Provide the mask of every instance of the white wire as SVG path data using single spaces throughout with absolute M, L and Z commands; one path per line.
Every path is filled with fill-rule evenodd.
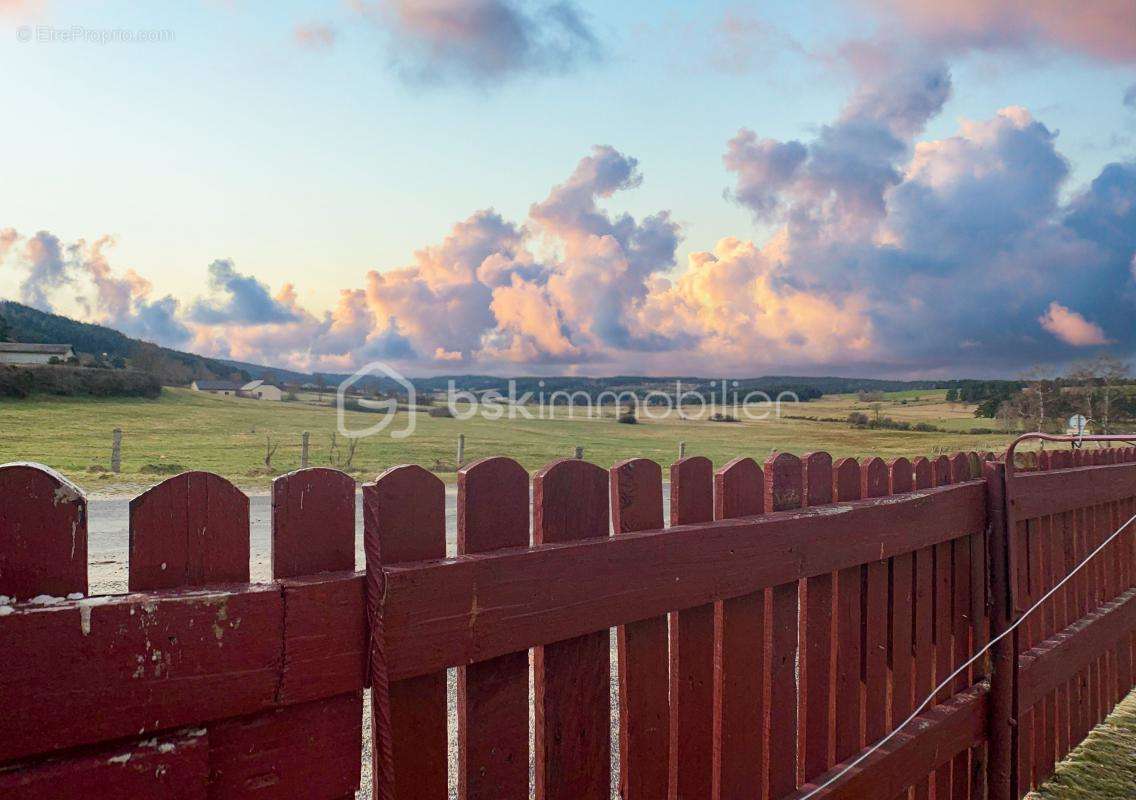
M 1091 560 L 1113 541 L 1136 520 L 1135 515 L 1130 518 L 1088 555 L 1070 572 L 1021 615 L 1021 617 L 987 644 L 940 683 L 901 724 L 874 745 L 855 758 L 836 774 L 801 797 L 800 800 L 807 800 L 839 780 L 897 735 L 902 729 L 916 718 L 931 702 L 933 698 L 955 678 L 975 662 L 993 646 L 1012 632 L 1034 611 L 1054 594 Z

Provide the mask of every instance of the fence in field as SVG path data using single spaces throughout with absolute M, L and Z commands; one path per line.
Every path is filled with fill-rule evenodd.
M 1044 453 L 1027 472 L 974 454 L 891 462 L 777 454 L 763 465 L 739 458 L 715 472 L 705 457 L 682 458 L 670 468 L 670 527 L 664 527 L 662 471 L 656 463 L 638 458 L 605 470 L 580 459 L 557 461 L 532 477 L 510 458 L 482 459 L 459 473 L 457 557 L 446 558 L 444 484 L 419 466 L 394 467 L 363 488 L 366 572 L 354 571 L 354 481 L 330 469 L 302 470 L 275 481 L 272 502 L 272 584 L 249 584 L 248 498 L 221 477 L 192 472 L 164 481 L 130 503 L 129 594 L 87 598 L 86 501 L 64 478 L 32 464 L 0 467 L 0 622 L 0 796 L 7 798 L 349 798 L 360 784 L 363 689 L 370 684 L 375 798 L 607 799 L 710 798 L 1006 798 L 1022 796 L 1132 688 L 1136 601 L 1133 536 L 1123 537 L 941 692 L 932 704 L 878 750 L 870 747 L 901 723 L 947 675 L 1004 630 L 1136 509 L 1136 449 Z M 456 666 L 457 774 L 450 774 L 447 670 Z

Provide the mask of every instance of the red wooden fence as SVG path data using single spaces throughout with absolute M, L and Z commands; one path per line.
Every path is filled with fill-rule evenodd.
M 354 571 L 355 483 L 343 473 L 316 468 L 283 476 L 272 487 L 272 584 L 249 584 L 248 498 L 219 476 L 193 472 L 166 480 L 130 503 L 129 594 L 87 598 L 86 501 L 64 478 L 33 465 L 0 466 L 0 795 L 6 798 L 347 798 L 359 787 L 363 689 L 371 685 L 373 796 L 385 798 L 657 798 L 1010 798 L 1038 783 L 1134 685 L 1136 565 L 1131 534 L 1122 538 L 954 681 L 880 749 L 872 746 L 904 721 L 938 684 L 1011 624 L 1136 509 L 1136 451 L 1129 448 L 1044 453 L 1026 473 L 972 454 L 891 462 L 777 454 L 763 465 L 739 458 L 717 471 L 701 456 L 680 460 L 670 468 L 670 526 L 664 527 L 663 476 L 658 464 L 638 458 L 605 470 L 580 460 L 556 461 L 532 477 L 506 457 L 475 462 L 459 473 L 457 556 L 447 559 L 443 484 L 418 466 L 395 467 L 362 488 L 367 571 Z M 452 742 L 447 671 L 456 666 L 456 740 Z

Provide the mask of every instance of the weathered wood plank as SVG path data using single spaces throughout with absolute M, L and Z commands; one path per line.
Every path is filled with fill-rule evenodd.
M 807 578 L 804 583 L 802 602 L 801 640 L 803 646 L 798 715 L 800 757 L 798 781 L 809 780 L 829 768 L 834 760 L 830 750 L 834 702 L 832 664 L 835 644 L 835 621 L 832 613 L 836 580 L 835 572 Z M 831 457 L 825 452 L 806 454 L 802 459 L 804 472 L 804 506 L 813 507 L 831 504 L 833 500 L 833 465 Z
M 36 464 L 7 464 L 0 467 L 0 595 L 26 600 L 42 595 L 65 597 L 71 593 L 87 593 L 87 524 L 86 501 L 79 489 L 53 470 Z
M 691 800 L 708 797 L 712 791 L 714 680 L 714 640 L 715 608 L 712 602 L 671 614 L 670 622 L 670 770 L 669 793 L 671 800 Z M 713 471 L 711 462 L 706 457 L 696 456 L 678 460 L 671 466 L 671 526 L 710 522 L 713 518 Z
M 771 797 L 780 797 L 796 788 L 797 772 L 797 681 L 799 601 L 799 578 L 773 586 L 767 597 L 772 606 L 768 614 L 770 628 L 767 634 L 767 654 L 769 693 L 765 699 L 768 716 L 768 784 Z M 766 508 L 771 512 L 800 509 L 804 496 L 803 472 L 800 459 L 788 453 L 780 453 L 769 458 L 765 463 Z
M 383 615 L 376 614 L 371 632 L 372 652 L 373 797 L 385 800 L 444 800 L 448 795 L 448 776 L 446 670 L 437 668 L 402 681 L 390 675 L 383 658 L 385 635 Z M 445 486 L 437 477 L 418 466 L 400 466 L 387 469 L 374 484 L 363 486 L 364 516 L 364 543 L 367 561 L 369 602 L 379 605 L 387 570 L 401 562 L 443 558 L 445 554 Z
M 667 795 L 669 775 L 669 690 L 668 621 L 666 615 L 622 625 L 617 629 L 620 696 L 620 785 L 625 800 L 656 800 Z M 648 459 L 633 459 L 616 464 L 610 471 L 610 501 L 613 531 L 617 536 L 637 531 L 663 529 L 662 475 L 660 465 Z
M 927 773 L 949 762 L 956 754 L 982 742 L 987 713 L 988 688 L 981 684 L 923 713 L 887 743 L 830 785 L 816 789 L 845 768 L 841 763 L 783 800 L 862 800 L 868 798 L 899 796 L 916 783 Z
M 535 795 L 538 800 L 607 800 L 610 796 L 610 648 L 609 625 L 589 627 L 582 635 L 568 639 L 560 637 L 534 651 L 535 736 L 536 758 Z M 533 479 L 533 539 L 536 544 L 573 542 L 580 539 L 609 540 L 608 488 L 606 471 L 583 460 L 560 460 L 539 471 Z M 561 584 L 551 587 L 560 601 L 572 604 L 580 600 L 581 587 Z
M 19 734 L 0 737 L 0 761 L 86 744 L 200 723 L 214 719 L 248 713 L 273 706 L 281 673 L 283 606 L 280 589 L 261 586 L 211 592 L 144 594 L 66 602 L 48 606 L 18 606 L 0 619 L 0 652 L 5 653 L 0 685 L 6 726 Z M 51 654 L 50 668 L 45 668 L 45 654 Z
M 1043 472 L 1017 474 L 1013 477 L 1010 504 L 1016 519 L 1029 519 L 1066 512 L 1132 497 L 1136 483 L 1136 464 L 1126 462 L 1101 466 L 1087 466 Z
M 753 797 L 754 788 L 762 785 L 766 755 L 763 733 L 764 711 L 763 683 L 764 669 L 764 590 L 722 601 L 717 609 L 714 708 L 714 777 L 712 797 L 716 800 L 741 800 Z M 715 519 L 728 519 L 758 515 L 764 512 L 764 484 L 762 470 L 752 459 L 740 458 L 730 462 L 715 474 Z
M 561 544 L 384 568 L 383 618 L 391 678 L 395 679 L 490 658 L 498 655 L 730 597 L 910 551 L 981 529 L 985 524 L 984 485 L 975 482 L 905 495 L 731 520 Z M 469 608 L 475 586 L 480 607 Z
M 212 723 L 208 726 L 210 781 L 209 798 L 239 798 L 243 800 L 291 800 L 302 797 L 312 800 L 336 800 L 358 789 L 360 776 L 362 700 L 360 691 Z
M 862 567 L 859 561 L 854 565 L 843 566 L 837 574 L 835 613 L 836 643 L 835 676 L 835 760 L 840 763 L 854 756 L 861 747 L 863 714 L 861 670 L 862 658 Z M 839 459 L 834 466 L 834 498 L 837 503 L 859 500 L 861 491 L 860 466 L 854 458 Z
M 249 579 L 249 501 L 247 496 L 224 478 L 207 472 L 186 472 L 163 481 L 130 501 L 128 586 L 133 591 L 224 585 L 228 583 L 247 583 Z
M 528 800 L 529 754 L 529 651 L 523 650 L 458 669 L 457 694 L 459 749 L 458 787 L 461 800 Z M 529 545 L 529 480 L 527 471 L 513 459 L 497 457 L 480 460 L 463 467 L 458 474 L 457 527 L 458 553 L 468 554 Z
M 272 507 L 272 571 L 275 578 L 287 578 L 326 572 L 355 570 L 355 481 L 351 476 L 337 470 L 322 468 L 298 470 L 273 480 Z
M 1088 614 L 1049 639 L 1040 643 L 1019 657 L 1020 673 L 1020 708 L 1028 708 L 1034 705 L 1053 689 L 1071 679 L 1095 661 L 1118 641 L 1136 629 L 1136 589 L 1130 589 L 1115 600 Z
M 7 800 L 58 800 L 62 797 L 74 797 L 86 800 L 205 800 L 208 796 L 209 760 L 209 741 L 204 728 L 163 733 L 163 736 L 126 743 L 120 742 L 102 747 L 55 756 L 40 761 L 0 767 L 0 795 Z

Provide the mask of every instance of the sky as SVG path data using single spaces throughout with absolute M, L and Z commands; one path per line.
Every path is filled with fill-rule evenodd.
M 0 0 L 0 60 L 9 111 L 0 127 L 0 295 L 193 352 L 304 370 L 349 371 L 379 359 L 409 374 L 846 374 L 909 377 L 1016 375 L 1037 364 L 1062 365 L 1106 351 L 1127 358 L 1136 350 L 1136 8 L 1132 0 L 985 0 L 741 3 L 586 2 L 582 0 L 337 0 L 327 2 Z

